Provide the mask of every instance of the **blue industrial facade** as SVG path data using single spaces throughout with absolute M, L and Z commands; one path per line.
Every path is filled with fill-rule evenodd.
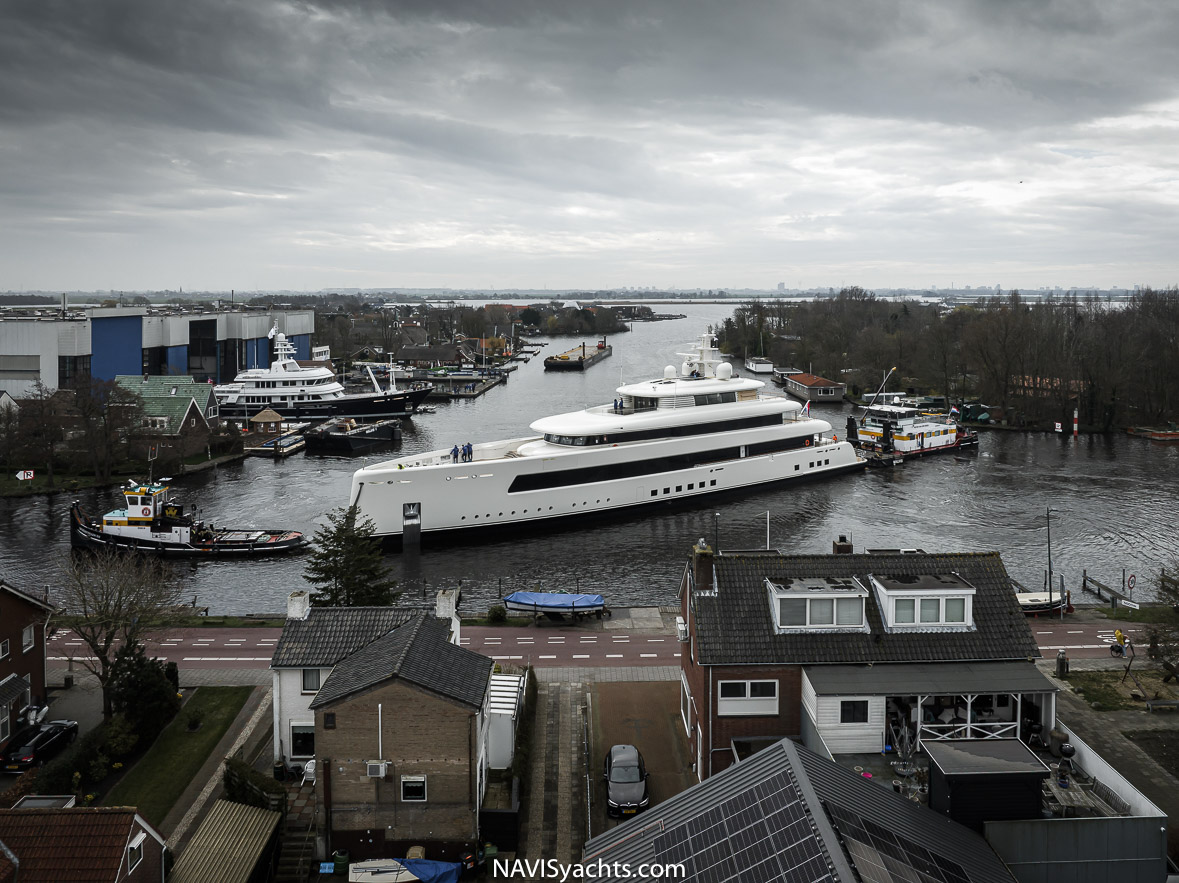
M 309 360 L 311 357 L 311 350 L 310 335 L 305 334 L 303 335 L 292 335 L 289 339 L 295 348 L 295 358 L 299 360 Z
M 116 375 L 140 375 L 143 369 L 142 336 L 142 321 L 140 316 L 97 317 L 91 321 L 91 376 L 103 380 L 113 380 Z
M 188 349 L 187 345 L 167 347 L 167 373 L 171 375 L 187 375 L 189 372 L 188 359 Z
M 245 352 L 246 360 L 244 368 L 248 369 L 259 368 L 268 368 L 270 363 L 269 348 L 270 340 L 265 337 L 245 340 L 246 348 Z

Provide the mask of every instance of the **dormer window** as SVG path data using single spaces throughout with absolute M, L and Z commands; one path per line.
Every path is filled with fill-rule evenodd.
M 973 586 L 956 574 L 902 575 L 870 575 L 869 579 L 885 617 L 886 628 L 890 631 L 915 630 L 970 630 L 974 628 L 972 606 L 975 590 Z
M 852 580 L 840 579 L 798 578 L 780 584 L 765 580 L 778 632 L 832 631 L 862 632 L 867 630 L 865 611 L 866 590 Z

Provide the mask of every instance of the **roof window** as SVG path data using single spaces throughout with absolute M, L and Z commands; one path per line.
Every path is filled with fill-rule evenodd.
M 973 630 L 973 599 L 976 589 L 956 573 L 947 574 L 905 575 L 883 575 L 869 574 L 868 579 L 876 596 L 888 631 L 934 631 Z
M 853 579 L 797 578 L 780 583 L 765 580 L 776 628 L 779 633 L 810 632 L 868 632 L 865 614 L 865 603 L 868 591 Z

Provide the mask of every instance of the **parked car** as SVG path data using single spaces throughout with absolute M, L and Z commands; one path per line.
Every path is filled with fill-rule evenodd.
M 615 745 L 607 753 L 604 764 L 604 775 L 607 785 L 607 812 L 609 816 L 619 817 L 635 814 L 647 808 L 649 804 L 648 776 L 642 755 L 634 745 Z
M 78 737 L 78 722 L 69 720 L 53 720 L 26 727 L 16 732 L 10 740 L 0 759 L 0 769 L 9 772 L 22 772 L 32 767 L 41 765 L 58 754 Z

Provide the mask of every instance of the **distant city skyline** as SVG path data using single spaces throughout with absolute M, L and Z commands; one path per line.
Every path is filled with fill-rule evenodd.
M 970 289 L 1071 290 L 1179 285 L 1179 71 L 1172 61 L 1179 32 L 1179 6 L 1126 0 L 1103 4 L 926 0 L 699 4 L 660 0 L 486 4 L 470 0 L 194 1 L 179 5 L 137 0 L 71 5 L 16 0 L 0 10 L 0 291 L 96 290 L 321 291 L 341 286 L 510 290 L 715 289 Z

